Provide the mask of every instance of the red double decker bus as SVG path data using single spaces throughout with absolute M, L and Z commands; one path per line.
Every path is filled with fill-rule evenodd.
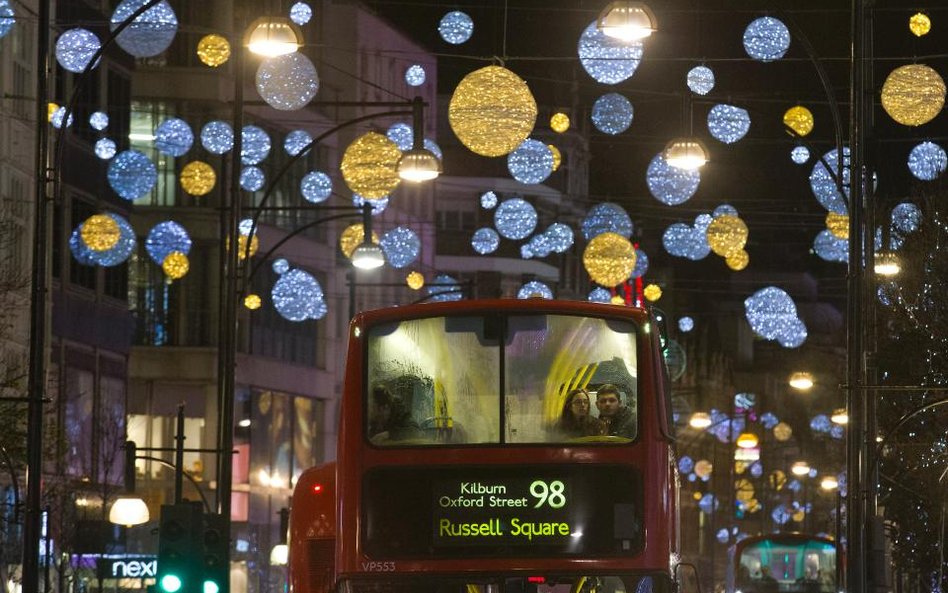
M 290 582 L 294 593 L 639 593 L 670 591 L 678 558 L 677 485 L 668 390 L 657 326 L 644 310 L 591 303 L 532 299 L 522 300 L 464 301 L 384 309 L 360 314 L 351 322 L 336 462 L 305 471 L 295 484 L 290 521 Z M 581 412 L 568 423 L 560 420 L 570 407 Z

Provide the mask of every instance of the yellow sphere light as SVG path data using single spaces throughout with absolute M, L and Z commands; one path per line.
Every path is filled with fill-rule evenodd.
M 249 254 L 247 250 L 248 244 L 247 246 L 248 236 L 246 235 L 241 235 L 238 239 L 238 251 L 237 255 L 239 260 L 243 260 L 247 257 L 253 257 L 257 252 L 259 248 L 259 239 L 255 233 L 250 240 Z
M 230 45 L 226 38 L 216 34 L 208 34 L 199 41 L 197 47 L 197 54 L 202 63 L 211 67 L 217 67 L 227 62 L 231 54 L 231 50 Z
M 560 112 L 556 112 L 551 118 L 550 123 L 550 127 L 554 132 L 563 133 L 569 130 L 570 126 L 570 120 L 567 114 Z
M 562 154 L 556 146 L 550 144 L 546 146 L 548 147 L 553 156 L 553 165 L 552 170 L 557 171 L 560 166 L 562 162 Z
M 517 148 L 532 132 L 536 122 L 537 112 L 536 102 L 526 82 L 508 69 L 498 66 L 488 66 L 467 74 L 456 88 L 450 100 L 448 112 L 450 126 L 462 144 L 475 153 L 487 157 L 503 156 Z
M 419 290 L 425 285 L 425 279 L 421 272 L 413 271 L 408 274 L 406 278 L 406 282 L 407 286 L 413 290 Z
M 384 135 L 369 131 L 355 140 L 346 148 L 340 167 L 345 182 L 352 191 L 368 199 L 380 199 L 389 195 L 397 187 L 401 180 L 398 174 L 398 162 L 401 157 L 401 152 L 396 144 Z
M 919 12 L 909 18 L 909 30 L 915 35 L 919 37 L 923 36 L 929 33 L 931 29 L 931 21 L 929 17 L 923 13 Z
M 613 287 L 629 279 L 634 268 L 636 260 L 635 250 L 630 241 L 623 236 L 613 232 L 604 232 L 594 237 L 585 248 L 583 255 L 583 264 L 593 281 L 603 286 Z
M 714 218 L 706 230 L 707 241 L 712 251 L 720 256 L 725 257 L 742 249 L 746 244 L 748 233 L 748 229 L 745 223 L 739 217 L 732 215 L 721 215 Z
M 188 273 L 189 269 L 189 261 L 187 257 L 183 252 L 173 251 L 167 255 L 162 263 L 162 269 L 167 276 L 173 280 L 180 279 Z
M 58 111 L 60 107 L 57 103 L 53 102 L 48 102 L 47 122 L 51 122 L 54 114 Z
M 839 239 L 848 240 L 849 236 L 849 219 L 848 215 L 833 212 L 829 212 L 826 217 L 825 222 L 827 228 L 833 236 Z
M 944 107 L 946 91 L 944 80 L 935 70 L 925 64 L 911 64 L 897 68 L 891 72 L 884 82 L 881 93 L 882 105 L 886 112 L 898 123 L 908 126 L 920 126 L 934 119 Z
M 749 264 L 750 259 L 748 253 L 742 249 L 726 256 L 725 262 L 729 269 L 736 271 L 740 271 L 746 268 Z
M 110 216 L 103 214 L 96 214 L 88 218 L 82 225 L 80 231 L 80 236 L 83 242 L 90 250 L 98 252 L 107 251 L 117 244 L 121 236 L 121 231 L 115 220 Z
M 626 305 L 625 298 L 620 295 L 616 294 L 618 295 L 613 295 L 610 299 L 610 303 L 614 305 Z
M 655 284 L 649 284 L 644 288 L 643 293 L 647 301 L 653 302 L 657 301 L 661 298 L 663 293 L 661 288 Z
M 794 131 L 796 135 L 801 137 L 806 136 L 814 129 L 814 118 L 812 112 L 804 106 L 798 105 L 787 110 L 783 117 L 783 124 Z
M 262 301 L 260 296 L 256 294 L 248 294 L 244 299 L 244 305 L 247 309 L 251 310 L 255 310 L 259 309 L 262 305 Z
M 216 183 L 216 174 L 212 167 L 207 163 L 202 161 L 192 161 L 184 166 L 181 171 L 179 178 L 182 189 L 187 193 L 194 196 L 202 196 L 208 194 L 214 187 Z
M 357 247 L 363 243 L 364 237 L 363 224 L 357 223 L 346 228 L 340 236 L 339 241 L 340 248 L 347 258 L 351 258 Z M 373 244 L 379 244 L 379 236 L 373 231 L 371 238 Z
M 789 440 L 793 433 L 792 429 L 789 424 L 783 422 L 779 422 L 773 429 L 773 433 L 776 439 L 781 442 Z
M 747 502 L 753 499 L 755 495 L 755 490 L 751 481 L 745 478 L 735 481 L 735 492 L 737 500 L 744 502 Z

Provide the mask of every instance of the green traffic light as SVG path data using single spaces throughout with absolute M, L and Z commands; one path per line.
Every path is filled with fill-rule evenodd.
M 168 574 L 161 577 L 160 585 L 162 590 L 168 593 L 177 593 L 182 587 L 182 580 L 176 575 L 172 574 Z
M 219 593 L 220 589 L 217 583 L 213 581 L 207 580 L 203 582 L 203 593 Z

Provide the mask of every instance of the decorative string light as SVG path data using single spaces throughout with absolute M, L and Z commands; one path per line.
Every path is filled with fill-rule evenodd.
M 355 140 L 346 148 L 340 167 L 345 182 L 352 191 L 368 199 L 378 199 L 388 196 L 399 184 L 401 180 L 398 174 L 397 165 L 402 153 L 395 144 L 384 135 L 369 131 Z
M 107 177 L 110 187 L 122 198 L 130 201 L 142 197 L 151 191 L 157 181 L 157 170 L 154 164 L 146 155 L 139 151 L 133 150 L 127 150 L 120 153 L 109 162 Z
M 536 210 L 532 205 L 521 198 L 510 198 L 501 203 L 497 208 L 494 215 L 494 225 L 499 234 L 507 239 L 518 240 L 528 237 L 536 228 L 538 217 Z
M 231 48 L 227 39 L 220 35 L 216 34 L 208 34 L 201 38 L 197 46 L 196 53 L 201 62 L 210 67 L 218 67 L 227 62 L 231 54 Z
M 598 98 L 592 106 L 591 119 L 596 129 L 606 134 L 617 135 L 627 130 L 631 125 L 633 118 L 633 106 L 627 98 L 618 93 L 609 93 Z
M 257 91 L 267 104 L 279 111 L 293 111 L 301 109 L 311 101 L 319 90 L 319 80 L 315 65 L 301 52 L 295 52 L 264 59 L 260 64 L 256 73 L 255 82 Z
M 883 108 L 897 123 L 908 126 L 920 126 L 934 119 L 944 107 L 946 91 L 944 80 L 933 68 L 923 64 L 912 64 L 898 67 L 890 73 L 883 84 L 881 98 Z
M 553 293 L 549 286 L 542 282 L 534 280 L 526 283 L 518 290 L 517 297 L 519 299 L 539 298 L 548 299 L 553 299 L 554 297 Z
M 180 157 L 187 153 L 190 149 L 194 140 L 193 132 L 187 122 L 179 118 L 170 118 L 161 122 L 155 131 L 155 147 L 160 153 L 175 157 Z
M 743 44 L 746 52 L 751 58 L 764 62 L 769 62 L 782 58 L 790 46 L 790 32 L 783 22 L 773 17 L 765 16 L 754 20 L 746 28 L 743 37 Z
M 192 161 L 183 167 L 179 177 L 182 188 L 186 193 L 196 196 L 202 196 L 208 194 L 214 187 L 216 183 L 216 174 L 212 167 L 207 163 L 202 161 Z
M 413 64 L 407 68 L 404 77 L 407 85 L 414 87 L 418 87 L 424 84 L 426 80 L 426 73 L 424 67 L 418 64 Z
M 582 66 L 591 77 L 598 82 L 605 84 L 617 84 L 633 76 L 643 56 L 643 45 L 641 41 L 625 42 L 621 40 L 607 35 L 597 27 L 597 22 L 593 21 L 583 31 L 578 42 L 578 55 Z
M 551 116 L 550 126 L 553 131 L 559 133 L 563 133 L 569 130 L 570 126 L 570 120 L 568 115 L 562 112 L 558 112 Z
M 216 120 L 207 123 L 202 129 L 200 135 L 202 146 L 208 151 L 214 154 L 220 155 L 229 151 L 233 148 L 234 136 L 232 127 L 226 122 L 220 120 Z
M 56 42 L 55 55 L 58 63 L 65 69 L 71 72 L 80 73 L 84 71 L 94 55 L 101 47 L 101 43 L 98 37 L 92 32 L 83 28 L 73 28 L 62 33 Z
M 135 18 L 133 22 L 118 35 L 116 41 L 122 49 L 133 56 L 140 58 L 152 57 L 163 53 L 170 45 L 176 34 L 178 26 L 178 21 L 173 9 L 167 1 L 162 1 Z M 122 0 L 115 9 L 110 19 L 110 31 L 114 31 L 136 11 L 146 4 L 149 0 Z
M 520 145 L 533 130 L 537 114 L 536 102 L 526 83 L 511 71 L 499 66 L 487 66 L 466 75 L 455 89 L 450 101 L 448 111 L 450 126 L 461 143 L 473 152 L 482 156 L 493 157 L 506 155 Z
M 686 77 L 686 83 L 689 89 L 696 94 L 703 96 L 713 90 L 715 83 L 715 77 L 713 71 L 706 66 L 702 65 L 693 68 L 689 71 Z
M 462 44 L 469 40 L 473 33 L 474 25 L 473 21 L 470 16 L 463 12 L 459 11 L 453 11 L 444 15 L 438 25 L 438 31 L 441 38 L 448 43 L 455 45 Z

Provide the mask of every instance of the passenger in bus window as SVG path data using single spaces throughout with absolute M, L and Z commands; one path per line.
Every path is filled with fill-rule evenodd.
M 622 404 L 618 388 L 611 384 L 602 384 L 597 391 L 596 405 L 599 412 L 600 434 L 604 435 L 634 438 L 636 433 L 636 422 L 634 413 L 630 408 Z
M 600 421 L 590 414 L 591 402 L 588 394 L 582 387 L 570 391 L 567 395 L 559 419 L 554 428 L 557 438 L 571 438 L 596 435 L 600 435 Z
M 377 442 L 387 440 L 402 440 L 419 436 L 419 427 L 412 417 L 407 405 L 399 398 L 393 395 L 386 386 L 376 385 L 372 391 L 372 404 L 369 421 L 369 435 L 372 442 Z

